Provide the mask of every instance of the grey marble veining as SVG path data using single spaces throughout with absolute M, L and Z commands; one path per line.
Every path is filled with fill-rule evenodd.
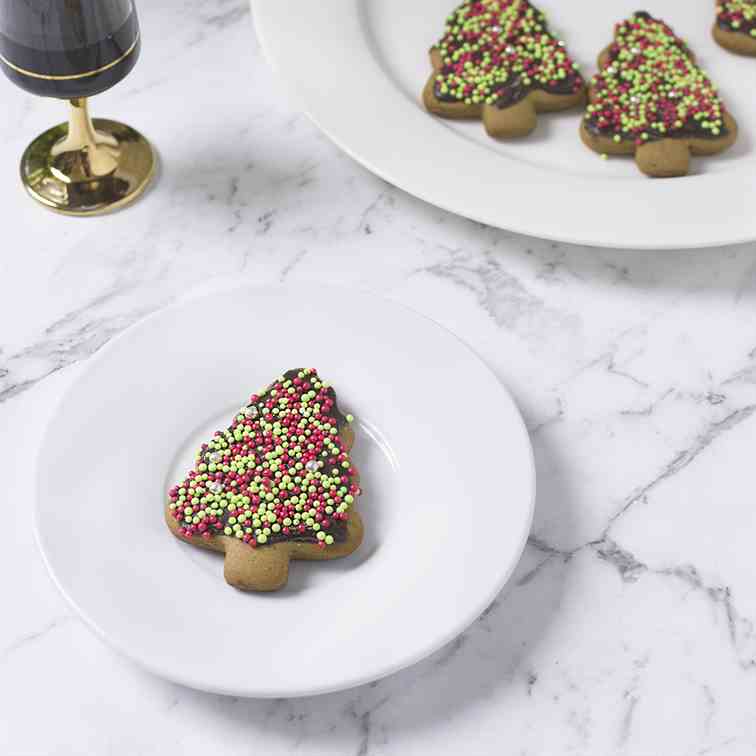
M 433 753 L 629 756 L 750 756 L 756 749 L 756 616 L 752 452 L 756 438 L 756 260 L 752 244 L 700 252 L 640 253 L 588 249 L 524 238 L 461 219 L 417 201 L 358 167 L 313 127 L 263 62 L 244 0 L 141 4 L 144 58 L 124 84 L 93 102 L 96 113 L 125 117 L 154 140 L 163 158 L 159 183 L 137 207 L 111 217 L 79 222 L 44 214 L 25 198 L 15 182 L 16 160 L 27 140 L 63 115 L 58 103 L 30 98 L 8 85 L 2 85 L 0 170 L 5 242 L 0 260 L 0 433 L 6 536 L 0 558 L 5 611 L 0 630 L 0 752 L 9 754 L 164 753 L 415 755 Z M 511 389 L 527 420 L 536 455 L 539 487 L 535 525 L 522 560 L 509 585 L 475 624 L 438 653 L 408 670 L 354 690 L 308 699 L 255 701 L 201 694 L 152 677 L 110 651 L 69 610 L 49 580 L 34 545 L 28 508 L 34 457 L 50 411 L 83 362 L 131 323 L 182 297 L 240 280 L 265 284 L 322 280 L 379 291 L 428 315 L 464 337 Z

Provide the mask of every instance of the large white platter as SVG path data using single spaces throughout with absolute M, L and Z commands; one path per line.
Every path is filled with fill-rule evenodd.
M 519 558 L 530 527 L 534 497 L 534 468 L 528 436 L 516 407 L 498 380 L 466 345 L 437 324 L 397 304 L 363 293 L 314 286 L 304 289 L 238 289 L 202 298 L 162 311 L 125 332 L 95 356 L 61 402 L 46 435 L 39 457 L 35 522 L 41 551 L 56 584 L 83 618 L 110 644 L 158 675 L 199 689 L 244 696 L 279 697 L 319 693 L 356 685 L 401 669 L 439 648 L 470 624 L 500 591 Z M 200 443 L 226 424 L 247 396 L 290 367 L 313 366 L 336 387 L 341 406 L 356 416 L 357 436 L 353 457 L 361 473 L 364 495 L 358 500 L 367 534 L 363 545 L 347 559 L 316 563 L 293 562 L 288 587 L 276 594 L 245 594 L 225 585 L 221 556 L 178 541 L 168 532 L 162 515 L 168 488 L 184 476 Z
M 376 174 L 412 194 L 445 209 L 497 227 L 549 239 L 600 246 L 630 248 L 688 248 L 719 245 L 756 239 L 756 96 L 756 60 L 740 58 L 719 48 L 709 36 L 714 16 L 714 1 L 653 0 L 645 9 L 665 19 L 690 43 L 703 67 L 710 73 L 741 127 L 739 141 L 728 153 L 709 159 L 694 158 L 690 177 L 653 181 L 639 174 L 631 158 L 603 159 L 583 146 L 578 137 L 580 110 L 540 117 L 536 132 L 522 141 L 497 142 L 487 137 L 480 123 L 443 121 L 425 113 L 418 97 L 429 73 L 427 50 L 441 34 L 445 17 L 456 0 L 329 0 L 328 4 L 283 0 L 252 0 L 256 27 L 266 55 L 314 121 L 345 151 Z M 596 54 L 611 41 L 613 23 L 639 9 L 637 0 L 575 0 L 570 3 L 544 0 L 538 4 L 548 14 L 552 29 L 561 35 L 587 75 L 594 73 Z

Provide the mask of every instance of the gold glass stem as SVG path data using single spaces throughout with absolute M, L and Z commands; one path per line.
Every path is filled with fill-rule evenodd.
M 61 213 L 78 216 L 97 215 L 129 205 L 142 194 L 155 173 L 156 156 L 148 141 L 137 131 L 117 121 L 90 117 L 86 98 L 70 100 L 70 122 L 53 126 L 38 137 L 26 148 L 21 161 L 21 178 L 28 193 L 44 206 Z
M 119 155 L 118 142 L 112 136 L 96 131 L 89 113 L 88 102 L 86 98 L 70 100 L 70 111 L 67 135 L 52 147 L 51 152 L 53 172 L 63 181 L 77 182 L 110 175 L 117 168 Z

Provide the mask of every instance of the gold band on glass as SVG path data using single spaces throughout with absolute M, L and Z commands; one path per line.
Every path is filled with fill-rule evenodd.
M 60 81 L 76 80 L 96 75 L 106 71 L 117 65 L 127 58 L 135 49 L 139 41 L 140 36 L 138 33 L 135 40 L 125 53 L 112 62 L 97 69 L 78 74 L 62 75 L 48 75 L 38 73 L 24 69 L 15 65 L 0 54 L 0 61 L 17 73 L 33 78 L 45 80 Z

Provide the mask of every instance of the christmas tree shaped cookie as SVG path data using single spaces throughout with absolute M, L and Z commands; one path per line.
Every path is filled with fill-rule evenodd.
M 715 39 L 722 47 L 739 54 L 756 56 L 756 0 L 720 0 L 716 6 L 716 18 L 712 32 Z
M 580 104 L 584 98 L 585 85 L 577 66 L 567 54 L 564 44 L 549 32 L 544 14 L 526 0 L 466 0 L 447 19 L 444 37 L 429 51 L 433 72 L 424 88 L 423 99 L 426 109 L 437 115 L 450 118 L 482 118 L 489 136 L 503 138 L 525 136 L 536 127 L 537 112 L 563 110 Z
M 338 558 L 352 553 L 361 543 L 364 528 L 354 502 L 360 491 L 358 473 L 348 454 L 354 442 L 351 415 L 343 415 L 337 407 L 335 391 L 312 369 L 289 370 L 259 395 L 253 395 L 225 430 L 219 431 L 199 450 L 194 467 L 184 480 L 170 490 L 165 514 L 168 527 L 175 536 L 191 544 L 225 553 L 224 575 L 228 584 L 243 590 L 274 591 L 286 584 L 290 559 L 314 560 Z
M 599 70 L 589 85 L 589 101 L 580 131 L 583 143 L 600 154 L 635 155 L 637 166 L 647 175 L 657 177 L 681 176 L 688 173 L 690 155 L 713 155 L 732 145 L 737 137 L 737 123 L 724 107 L 712 82 L 696 64 L 693 53 L 668 25 L 644 12 L 638 12 L 615 27 L 614 42 L 599 55 Z

